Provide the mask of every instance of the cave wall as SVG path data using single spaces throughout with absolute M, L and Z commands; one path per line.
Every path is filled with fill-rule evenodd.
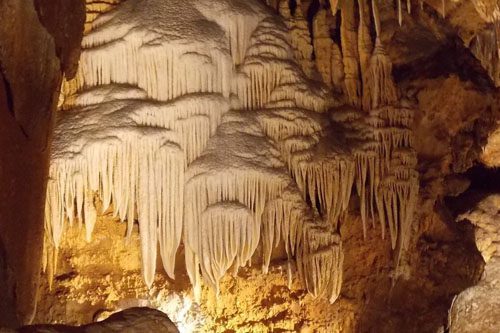
M 42 0 L 29 1 L 1 0 L 0 5 L 0 130 L 0 160 L 0 189 L 0 276 L 2 287 L 0 291 L 0 324 L 7 325 L 29 322 L 33 316 L 39 277 L 43 241 L 45 190 L 52 122 L 63 74 L 72 76 L 78 61 L 84 18 L 84 4 L 79 0 L 46 1 Z

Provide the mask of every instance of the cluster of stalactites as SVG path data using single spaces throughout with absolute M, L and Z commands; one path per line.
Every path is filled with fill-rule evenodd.
M 300 233 L 299 225 L 307 212 L 299 211 L 293 213 L 296 208 L 284 195 L 286 189 L 292 186 L 292 181 L 287 174 L 278 152 L 262 132 L 252 113 L 239 113 L 232 111 L 225 116 L 217 132 L 200 158 L 190 165 L 187 171 L 187 180 L 185 193 L 184 238 L 186 257 L 186 267 L 197 297 L 199 297 L 200 281 L 199 269 L 201 269 L 203 279 L 217 291 L 220 278 L 232 267 L 233 271 L 249 263 L 262 237 L 264 270 L 267 271 L 272 250 L 280 240 L 284 240 L 291 255 L 295 253 L 296 239 Z M 219 245 L 207 244 L 212 239 L 206 235 L 207 223 L 212 229 Z M 215 247 L 225 255 L 221 258 L 205 253 L 205 249 L 210 249 Z M 234 237 L 226 236 L 229 232 L 239 232 L 236 246 Z M 271 238 L 267 230 L 274 230 L 279 236 Z M 235 205 L 242 208 L 237 213 L 233 212 Z M 231 243 L 237 247 L 229 252 Z M 293 195 L 287 195 L 293 200 Z M 224 207 L 230 207 L 227 212 Z
M 403 24 L 403 11 L 404 11 L 403 7 L 404 1 L 402 0 L 398 0 L 397 5 L 397 10 L 398 22 L 400 26 Z M 447 0 L 441 0 L 441 5 L 439 9 L 443 18 L 447 17 L 446 16 L 446 4 Z M 406 11 L 410 16 L 412 12 L 412 0 L 406 0 Z M 423 10 L 424 6 L 424 1 L 426 0 L 418 0 L 418 3 L 421 10 Z
M 277 23 L 273 17 L 260 22 L 258 26 L 252 34 L 250 46 L 235 78 L 232 91 L 239 97 L 241 108 L 254 110 L 266 107 L 273 102 L 277 103 L 290 102 L 291 105 L 318 112 L 326 111 L 328 103 L 327 91 L 310 83 L 295 62 L 286 27 Z
M 392 75 L 392 66 L 379 38 L 381 31 L 379 14 L 376 2 L 372 1 L 371 6 L 367 1 L 358 0 L 359 15 L 357 30 L 353 2 L 343 2 L 340 8 L 342 12 L 341 36 L 343 53 L 347 101 L 356 108 L 361 107 L 368 113 L 363 117 L 355 114 L 355 111 L 340 112 L 333 117 L 341 123 L 346 123 L 353 140 L 359 140 L 358 146 L 353 151 L 356 158 L 355 185 L 360 198 L 360 211 L 363 223 L 363 230 L 366 237 L 368 215 L 374 217 L 376 209 L 382 228 L 382 235 L 385 236 L 385 227 L 389 226 L 392 248 L 398 247 L 398 259 L 408 245 L 409 233 L 418 191 L 418 174 L 415 169 L 417 156 L 412 148 L 412 109 L 401 106 Z M 372 17 L 376 34 L 375 47 L 372 44 L 369 28 Z M 402 4 L 398 1 L 399 18 L 402 19 Z M 407 8 L 411 11 L 411 2 L 407 1 Z M 361 73 L 357 73 L 358 67 Z
M 398 247 L 398 256 L 405 251 L 408 244 L 410 228 L 417 199 L 419 186 L 418 181 L 418 173 L 415 169 L 417 162 L 416 153 L 413 148 L 412 133 L 409 127 L 412 120 L 412 110 L 404 107 L 386 107 L 372 112 L 373 116 L 378 118 L 378 125 L 372 125 L 376 128 L 374 132 L 375 139 L 378 144 L 379 164 L 380 182 L 378 190 L 375 196 L 375 200 L 379 217 L 382 227 L 382 234 L 385 235 L 385 225 L 389 226 L 392 248 Z
M 289 287 L 292 280 L 292 258 L 295 257 L 299 277 L 308 291 L 313 297 L 326 299 L 333 303 L 339 296 L 342 283 L 343 269 L 343 258 L 342 243 L 340 237 L 330 223 L 319 219 L 313 220 L 308 206 L 293 185 L 283 191 L 281 198 L 268 202 L 262 220 L 263 226 L 261 236 L 264 256 L 263 261 L 263 271 L 267 272 L 269 265 L 272 251 L 283 240 L 287 257 L 287 270 Z
M 206 94 L 187 95 L 170 102 L 150 102 L 132 99 L 120 99 L 120 96 L 133 96 L 140 93 L 133 89 L 104 87 L 92 89 L 93 94 L 87 95 L 83 93 L 74 102 L 76 106 L 61 113 L 56 128 L 56 136 L 49 173 L 46 210 L 46 229 L 55 248 L 59 246 L 66 221 L 71 225 L 75 219 L 81 224 L 85 220 L 86 237 L 89 242 L 97 215 L 93 197 L 97 192 L 101 199 L 103 212 L 113 203 L 113 213 L 123 221 L 128 221 L 127 235 L 131 234 L 134 220 L 137 215 L 141 232 L 143 271 L 146 284 L 152 285 L 156 264 L 156 250 L 158 242 L 165 271 L 173 278 L 175 255 L 180 241 L 183 217 L 183 194 L 185 165 L 196 159 L 205 148 L 210 136 L 214 134 L 224 113 L 229 109 L 229 102 L 220 95 Z
M 184 157 L 178 145 L 168 143 L 158 137 L 131 135 L 122 138 L 120 144 L 98 145 L 87 148 L 85 157 L 76 159 L 68 163 L 52 163 L 48 185 L 46 209 L 46 221 L 51 221 L 45 226 L 56 248 L 60 244 L 66 218 L 71 225 L 74 219 L 85 222 L 86 237 L 89 242 L 97 214 L 94 202 L 94 193 L 99 192 L 105 210 L 113 200 L 115 214 L 129 221 L 128 232 L 130 234 L 134 217 L 137 214 L 141 231 L 142 258 L 145 281 L 147 285 L 152 285 L 156 264 L 156 249 L 159 243 L 165 271 L 173 278 L 175 256 L 180 240 L 182 225 L 182 209 L 174 199 L 183 189 Z M 164 234 L 170 235 L 165 239 Z
M 389 225 L 391 240 L 400 239 L 401 247 L 405 246 L 418 187 L 411 144 L 411 112 L 396 105 L 397 95 L 390 73 L 390 63 L 378 43 L 373 51 L 368 34 L 369 17 L 366 6 L 358 6 L 363 22 L 356 26 L 355 6 L 350 0 L 340 3 L 342 50 L 330 40 L 328 58 L 316 60 L 316 65 L 331 69 L 324 81 L 345 92 L 349 103 L 358 107 L 365 106 L 365 118 L 346 114 L 341 122 L 352 124 L 351 130 L 363 144 L 352 152 L 337 140 L 325 113 L 331 104 L 327 90 L 308 81 L 293 58 L 306 60 L 310 49 L 300 46 L 298 40 L 307 41 L 303 24 L 291 41 L 285 26 L 270 16 L 252 23 L 222 18 L 215 20 L 227 30 L 227 49 L 204 48 L 197 44 L 161 43 L 144 46 L 137 35 L 119 35 L 124 32 L 107 23 L 86 37 L 78 79 L 71 85 L 65 110 L 59 120 L 46 209 L 49 234 L 56 247 L 60 242 L 65 220 L 84 220 L 89 238 L 97 215 L 94 200 L 96 193 L 102 198 L 104 210 L 112 202 L 117 216 L 128 221 L 130 233 L 135 216 L 139 219 L 144 277 L 148 287 L 153 283 L 158 242 L 165 270 L 173 278 L 175 253 L 182 237 L 188 274 L 199 298 L 201 278 L 218 292 L 220 279 L 229 269 L 234 271 L 250 262 L 259 244 L 263 247 L 262 270 L 267 272 L 274 247 L 283 241 L 289 261 L 295 256 L 300 275 L 311 294 L 334 301 L 340 293 L 343 257 L 340 238 L 335 232 L 338 222 L 347 209 L 354 184 L 361 198 L 361 214 L 365 225 L 368 214 L 376 208 L 383 227 Z M 327 45 L 326 12 L 320 9 L 313 28 L 317 33 L 314 45 Z M 229 105 L 254 112 L 227 112 Z M 79 124 L 85 133 L 73 132 Z M 331 8 L 337 10 L 337 3 L 332 0 Z M 81 137 L 90 139 L 82 144 Z M 230 102 L 231 92 L 236 98 Z
M 87 5 L 88 11 L 88 20 L 93 20 L 82 42 L 82 52 L 77 75 L 74 80 L 64 83 L 63 91 L 65 95 L 71 95 L 87 87 L 109 84 L 125 84 L 137 86 L 145 91 L 150 98 L 162 101 L 167 101 L 189 93 L 205 92 L 210 93 L 220 93 L 225 96 L 229 96 L 233 63 L 230 52 L 236 53 L 240 50 L 226 50 L 232 45 L 229 40 L 225 45 L 215 45 L 209 48 L 200 41 L 191 41 L 187 43 L 178 36 L 169 41 L 165 41 L 165 37 L 144 29 L 134 20 L 126 21 L 127 17 L 118 15 L 118 9 L 95 18 L 92 13 L 106 12 L 110 6 L 114 6 L 124 0 L 107 0 L 103 2 L 90 1 Z M 229 38 L 235 39 L 239 37 L 230 34 Z M 231 21 L 238 26 L 237 18 Z M 244 44 L 245 38 L 241 38 L 240 44 Z M 237 30 L 247 36 L 248 32 Z
M 317 112 L 328 109 L 327 90 L 311 85 L 294 62 L 294 56 L 285 27 L 272 18 L 260 20 L 250 38 L 237 21 L 229 34 L 233 64 L 239 64 L 239 71 L 230 75 L 235 79 L 231 89 L 239 99 L 243 108 L 264 110 L 253 114 L 258 117 L 280 115 L 276 125 L 264 127 L 263 122 L 246 119 L 243 124 L 233 112 L 220 124 L 230 104 L 226 87 L 227 70 L 234 69 L 224 57 L 220 65 L 210 53 L 204 61 L 196 62 L 201 53 L 190 53 L 191 46 L 160 44 L 145 50 L 140 41 L 130 37 L 111 40 L 122 32 L 110 30 L 113 24 L 102 25 L 85 39 L 81 70 L 78 79 L 67 85 L 67 99 L 58 123 L 47 203 L 47 231 L 57 249 L 66 219 L 84 221 L 89 240 L 98 211 L 93 201 L 99 196 L 105 209 L 112 203 L 116 215 L 127 221 L 129 235 L 136 216 L 139 222 L 144 278 L 148 287 L 152 284 L 155 271 L 156 249 L 158 242 L 165 270 L 173 278 L 175 256 L 182 228 L 187 270 L 198 297 L 201 277 L 218 292 L 219 281 L 228 270 L 236 270 L 250 261 L 259 243 L 263 246 L 263 271 L 267 272 L 273 249 L 281 242 L 285 244 L 291 276 L 291 259 L 298 254 L 299 242 L 316 241 L 318 233 L 303 235 L 303 225 L 317 222 L 281 161 L 282 157 L 262 132 L 262 127 L 272 138 L 287 132 L 286 140 L 295 133 L 308 143 L 308 136 L 317 137 L 324 127 Z M 315 266 L 310 260 L 318 249 L 313 246 L 307 250 L 303 261 L 308 267 L 303 275 L 309 290 L 318 296 L 339 294 L 338 285 L 317 279 L 341 276 L 341 259 L 332 252 L 325 265 Z M 317 190 L 333 206 L 323 181 Z M 334 242 L 328 245 L 336 251 L 340 251 L 340 243 Z M 186 58 L 191 61 L 189 68 L 178 63 Z M 323 225 L 325 235 L 332 235 L 332 230 Z M 231 22 L 222 22 L 226 29 L 232 29 Z M 167 74 L 152 77 L 153 71 Z M 317 163 L 327 172 L 327 164 Z M 92 138 L 89 142 L 82 142 L 82 137 Z M 248 39 L 249 48 L 241 39 Z M 156 140 L 150 141 L 153 132 Z
M 381 81 L 391 70 L 387 57 L 379 38 L 380 32 L 380 19 L 377 10 L 378 3 L 374 0 L 341 1 L 335 0 L 330 0 L 328 5 L 321 1 L 313 19 L 311 31 L 306 31 L 301 22 L 303 15 L 303 6 L 298 1 L 293 16 L 290 7 L 290 2 L 286 0 L 266 0 L 267 4 L 275 9 L 284 18 L 288 28 L 292 33 L 292 45 L 304 52 L 295 55 L 299 62 L 303 59 L 313 59 L 315 67 L 314 71 L 309 70 L 309 65 L 302 69 L 307 73 L 319 72 L 323 82 L 337 91 L 345 94 L 347 101 L 351 106 L 368 108 L 365 103 L 369 103 L 366 98 L 371 92 L 365 93 L 365 87 L 377 89 L 376 86 L 366 84 L 367 80 L 374 80 L 377 76 Z M 398 0 L 396 7 L 398 21 L 402 25 L 404 9 L 411 15 L 413 4 L 411 0 Z M 340 20 L 340 46 L 332 38 L 332 32 L 336 33 L 334 28 L 336 20 Z M 395 90 L 386 83 L 388 99 L 394 96 Z M 372 26 L 375 26 L 377 38 L 373 42 L 370 31 Z M 441 10 L 444 17 L 446 8 L 446 1 L 442 0 Z M 301 26 L 300 33 L 296 33 L 297 25 Z M 419 5 L 423 7 L 423 0 L 421 0 Z M 313 52 L 314 56 L 310 58 L 309 54 Z
M 309 223 L 304 226 L 303 234 L 302 244 L 297 255 L 297 263 L 299 274 L 303 279 L 308 290 L 314 297 L 327 298 L 332 304 L 338 298 L 342 284 L 344 253 L 343 255 L 342 244 L 339 235 L 332 232 L 328 226 Z
M 333 120 L 345 128 L 348 139 L 352 141 L 356 164 L 355 186 L 360 199 L 360 213 L 363 225 L 364 236 L 366 237 L 368 217 L 373 220 L 376 214 L 379 219 L 383 238 L 387 234 L 386 229 L 388 228 L 393 250 L 397 249 L 398 258 L 407 249 L 413 215 L 418 196 L 418 173 L 415 169 L 417 163 L 416 152 L 412 147 L 413 143 L 411 127 L 413 111 L 410 107 L 396 106 L 385 106 L 368 111 L 368 116 L 363 116 L 354 109 L 338 110 L 332 114 Z
M 313 43 L 315 54 L 315 61 L 316 67 L 320 74 L 324 83 L 333 88 L 338 92 L 344 92 L 344 66 L 340 49 L 338 44 L 334 42 L 330 35 L 329 23 L 328 20 L 334 18 L 330 16 L 330 12 L 323 8 L 320 8 L 314 18 L 312 29 L 314 38 L 313 39 Z
M 382 237 L 385 237 L 385 226 L 389 227 L 392 249 L 398 248 L 396 264 L 399 265 L 401 256 L 407 248 L 409 240 L 409 234 L 415 206 L 418 198 L 418 173 L 415 169 L 417 163 L 416 154 L 413 148 L 411 124 L 413 120 L 413 110 L 399 100 L 396 87 L 392 77 L 392 63 L 383 48 L 380 39 L 380 20 L 377 5 L 372 1 L 373 18 L 376 34 L 375 48 L 363 76 L 363 107 L 370 115 L 364 120 L 369 129 L 365 133 L 365 139 L 371 140 L 371 144 L 364 146 L 364 151 L 368 152 L 368 157 L 360 153 L 361 159 L 358 163 L 358 169 L 362 172 L 363 178 L 370 174 L 368 185 L 364 184 L 365 179 L 359 180 L 356 187 L 362 199 L 361 206 L 361 214 L 366 236 L 366 219 L 369 209 L 373 218 L 374 205 L 376 207 L 382 230 Z M 401 1 L 398 6 L 401 24 Z M 410 12 L 412 3 L 408 1 L 407 6 Z M 365 193 L 368 187 L 368 195 Z
M 401 106 L 396 87 L 392 77 L 392 65 L 380 41 L 380 20 L 376 2 L 369 3 L 363 0 L 358 0 L 359 15 L 358 26 L 354 11 L 355 7 L 353 2 L 343 2 L 340 7 L 342 15 L 341 34 L 347 102 L 355 108 L 344 108 L 333 113 L 333 121 L 344 128 L 346 137 L 354 143 L 352 151 L 355 157 L 355 186 L 360 198 L 360 212 L 363 223 L 363 232 L 366 237 L 368 216 L 373 219 L 376 213 L 380 221 L 383 236 L 388 225 L 392 245 L 401 254 L 408 245 L 409 232 L 418 193 L 418 174 L 415 169 L 416 163 L 416 155 L 413 149 L 411 125 L 413 112 L 411 108 Z M 372 21 L 376 32 L 375 46 L 372 45 L 369 28 Z M 366 113 L 362 116 L 357 109 L 363 108 Z
M 301 192 L 304 200 L 309 200 L 313 209 L 319 208 L 318 212 L 335 229 L 340 218 L 347 210 L 355 175 L 355 161 L 345 152 L 336 149 L 336 143 L 330 136 L 326 135 L 330 130 L 324 118 L 307 113 L 303 110 L 291 108 L 266 109 L 257 113 L 258 120 L 267 135 L 276 142 L 286 163 L 289 171 Z
M 67 219 L 71 225 L 75 219 L 81 224 L 85 219 L 86 237 L 89 241 L 98 212 L 93 201 L 96 194 L 102 201 L 102 210 L 106 210 L 112 202 L 115 215 L 128 222 L 127 235 L 131 234 L 135 217 L 139 222 L 144 281 L 150 287 L 154 279 L 158 243 L 165 271 L 173 278 L 175 257 L 181 236 L 183 217 L 183 192 L 185 167 L 199 156 L 219 125 L 222 116 L 229 108 L 230 81 L 233 65 L 230 54 L 223 44 L 220 48 L 206 47 L 199 41 L 168 40 L 168 35 L 146 33 L 149 27 L 131 17 L 125 19 L 118 9 L 95 20 L 95 15 L 106 11 L 121 1 L 109 0 L 100 2 L 88 1 L 88 21 L 93 21 L 83 41 L 83 50 L 76 79 L 63 86 L 66 99 L 58 118 L 50 170 L 46 208 L 46 228 L 51 242 L 57 251 Z
M 235 272 L 250 261 L 259 243 L 262 244 L 262 270 L 267 273 L 273 251 L 282 241 L 286 249 L 289 281 L 292 275 L 291 261 L 295 256 L 298 262 L 300 275 L 311 294 L 318 297 L 328 297 L 332 302 L 339 296 L 342 273 L 342 256 L 340 240 L 335 234 L 331 224 L 317 221 L 281 161 L 283 154 L 274 148 L 274 140 L 279 138 L 306 137 L 322 131 L 324 124 L 318 114 L 307 116 L 307 111 L 294 108 L 273 108 L 250 113 L 229 112 L 225 115 L 216 135 L 212 138 L 205 152 L 188 168 L 185 201 L 185 245 L 187 271 L 195 291 L 195 295 L 199 298 L 201 278 L 218 291 L 219 279 L 229 270 Z M 228 252 L 224 234 L 236 227 L 247 236 L 241 236 L 236 251 Z M 204 227 L 207 223 L 216 230 L 210 232 L 219 235 L 219 243 L 216 247 L 218 255 L 205 254 L 204 250 L 213 248 L 206 236 Z M 230 213 L 226 218 L 221 210 L 227 205 L 237 205 L 249 213 L 244 215 Z M 311 174 L 310 177 L 340 179 L 342 175 L 328 175 L 328 168 L 317 162 L 318 166 L 324 169 L 325 176 Z M 330 198 L 327 188 L 322 188 L 325 201 L 339 198 Z M 350 189 L 341 194 L 348 201 Z M 206 222 L 216 216 L 220 223 Z M 315 233 L 305 232 L 313 228 Z M 343 188 L 339 183 L 337 188 Z M 206 210 L 212 211 L 207 215 Z
M 244 206 L 253 217 L 253 225 L 261 232 L 245 238 L 244 248 L 248 256 L 241 256 L 249 260 L 237 260 L 223 266 L 224 272 L 231 266 L 234 271 L 249 261 L 260 239 L 263 250 L 262 269 L 267 272 L 272 252 L 279 243 L 283 241 L 288 256 L 289 277 L 291 278 L 291 259 L 297 255 L 302 241 L 307 242 L 322 230 L 327 235 L 333 235 L 331 224 L 325 224 L 312 236 L 303 234 L 304 226 L 309 224 L 316 225 L 312 212 L 305 202 L 306 192 L 319 192 L 321 203 L 338 209 L 336 200 L 340 201 L 342 210 L 346 209 L 349 189 L 340 186 L 341 171 L 329 172 L 327 167 L 341 165 L 337 160 L 329 164 L 325 161 L 298 161 L 301 152 L 289 149 L 285 142 L 292 140 L 314 152 L 314 147 L 319 141 L 325 126 L 325 117 L 319 114 L 327 109 L 330 103 L 326 90 L 309 82 L 297 67 L 285 28 L 269 18 L 261 21 L 251 37 L 251 42 L 243 62 L 240 66 L 236 86 L 233 90 L 240 99 L 240 108 L 255 109 L 252 113 L 238 115 L 232 112 L 227 115 L 203 155 L 189 167 L 187 177 L 185 219 L 186 266 L 196 294 L 199 294 L 200 278 L 198 267 L 204 272 L 203 265 L 218 265 L 216 260 L 202 263 L 204 256 L 201 252 L 203 240 L 199 233 L 203 220 L 203 211 L 214 205 L 233 203 Z M 318 296 L 338 297 L 339 284 L 319 281 L 318 277 L 325 275 L 324 280 L 334 276 L 340 281 L 342 263 L 337 251 L 341 251 L 339 242 L 333 242 L 329 245 L 333 252 L 322 255 L 331 265 L 309 266 L 303 277 L 309 281 L 306 288 Z M 308 177 L 318 177 L 317 189 L 307 189 L 306 180 L 302 178 L 302 188 L 298 189 L 290 176 L 297 170 L 304 168 L 313 170 L 319 165 L 325 176 L 312 172 Z M 341 195 L 331 197 L 325 184 L 330 180 L 343 190 Z M 308 250 L 306 258 L 314 257 L 317 249 L 313 247 Z M 206 281 L 216 289 L 221 275 L 216 279 Z M 280 152 L 273 147 L 277 142 Z M 288 176 L 285 166 L 291 171 Z M 286 165 L 281 162 L 284 157 Z M 263 160 L 255 156 L 263 156 Z
M 286 122 L 279 125 L 280 114 L 264 115 L 260 119 L 267 134 L 277 142 L 290 171 L 305 199 L 309 199 L 313 207 L 319 207 L 318 213 L 325 216 L 334 227 L 348 205 L 351 187 L 355 185 L 360 198 L 360 209 L 365 237 L 367 230 L 367 220 L 370 215 L 373 221 L 376 214 L 379 218 L 383 237 L 389 231 L 392 247 L 398 249 L 398 260 L 408 245 L 409 232 L 418 195 L 418 174 L 416 170 L 416 155 L 413 149 L 411 125 L 413 112 L 411 108 L 401 106 L 396 86 L 392 77 L 392 64 L 380 41 L 381 25 L 376 1 L 358 0 L 357 7 L 354 1 L 332 1 L 328 11 L 322 3 L 313 20 L 313 48 L 315 52 L 315 64 L 325 83 L 336 90 L 344 92 L 346 103 L 354 107 L 351 111 L 334 113 L 334 121 L 345 130 L 344 136 L 351 138 L 354 148 L 349 152 L 329 151 L 322 160 L 317 153 L 325 137 L 325 126 L 310 119 L 306 122 L 288 117 Z M 339 9 L 341 17 L 340 35 L 341 49 L 336 45 L 329 33 Z M 404 5 L 410 15 L 412 3 L 408 0 L 405 4 L 397 2 L 398 20 L 402 23 Z M 287 1 L 282 1 L 277 8 L 283 17 L 291 17 Z M 377 39 L 372 40 L 370 30 L 373 25 Z M 358 109 L 362 109 L 366 112 L 362 116 Z M 350 153 L 355 159 L 349 158 Z
M 195 276 L 198 265 L 201 270 L 201 274 L 208 285 L 215 289 L 217 295 L 219 292 L 219 281 L 231 267 L 235 270 L 247 263 L 251 258 L 259 241 L 260 224 L 254 218 L 253 212 L 246 206 L 237 202 L 227 201 L 207 206 L 199 217 L 202 222 L 195 230 L 187 229 L 186 232 L 193 232 L 198 233 L 198 241 L 193 244 L 188 243 L 187 253 L 191 251 L 191 246 L 193 246 L 192 253 L 187 254 L 187 257 L 195 257 L 198 262 L 194 267 L 188 264 L 187 267 L 190 276 Z M 192 279 L 195 290 L 199 290 L 196 279 Z

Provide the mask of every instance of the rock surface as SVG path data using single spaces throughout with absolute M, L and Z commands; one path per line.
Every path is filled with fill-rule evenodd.
M 43 218 L 48 157 L 48 151 L 53 115 L 63 74 L 72 75 L 79 56 L 79 46 L 83 32 L 84 8 L 81 0 L 33 1 L 1 0 L 0 5 L 0 99 L 0 175 L 0 262 L 0 324 L 7 325 L 29 322 L 33 316 L 40 270 L 43 239 Z
M 458 295 L 454 301 L 450 313 L 450 333 L 458 333 L 462 332 L 473 333 L 491 333 L 500 332 L 500 209 L 500 194 L 495 194 L 487 197 L 480 202 L 476 208 L 460 216 L 460 220 L 465 219 L 473 223 L 476 227 L 475 237 L 477 246 L 481 253 L 486 264 L 481 280 L 477 285 L 466 290 Z
M 28 326 L 18 329 L 17 332 L 22 333 L 110 333 L 114 332 L 129 333 L 158 332 L 156 333 L 177 333 L 179 332 L 168 316 L 158 310 L 147 308 L 130 308 L 114 314 L 104 321 L 78 327 L 61 325 L 42 325 Z

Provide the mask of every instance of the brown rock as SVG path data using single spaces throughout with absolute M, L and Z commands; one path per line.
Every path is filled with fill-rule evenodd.
M 107 319 L 101 322 L 78 327 L 74 326 L 56 325 L 37 325 L 24 327 L 18 330 L 19 333 L 109 333 L 115 332 L 126 333 L 141 333 L 145 332 L 166 333 L 177 333 L 179 332 L 172 321 L 163 312 L 150 308 L 131 308 L 114 314 Z
M 0 5 L 0 131 L 0 189 L 0 257 L 0 275 L 3 281 L 0 293 L 0 324 L 15 325 L 16 318 L 21 322 L 29 322 L 33 317 L 40 269 L 43 238 L 43 217 L 49 145 L 53 112 L 55 108 L 63 73 L 72 74 L 79 52 L 79 44 L 82 36 L 84 13 L 81 1 L 37 1 L 35 6 L 33 1 L 1 0 Z M 44 21 L 48 27 L 43 26 Z

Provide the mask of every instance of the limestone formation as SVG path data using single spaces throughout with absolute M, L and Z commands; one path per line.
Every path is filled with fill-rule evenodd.
M 83 41 L 83 51 L 77 77 L 65 85 L 66 98 L 56 126 L 46 204 L 47 245 L 45 266 L 52 277 L 55 273 L 58 249 L 65 229 L 76 221 L 85 226 L 87 241 L 91 240 L 97 214 L 95 201 L 98 196 L 104 211 L 113 205 L 114 214 L 127 223 L 129 237 L 136 217 L 139 224 L 144 282 L 151 287 L 155 277 L 158 245 L 165 272 L 174 279 L 175 259 L 179 246 L 183 242 L 186 268 L 198 300 L 200 296 L 201 278 L 218 293 L 219 282 L 226 272 L 250 264 L 259 244 L 263 245 L 263 271 L 267 272 L 272 250 L 283 240 L 289 262 L 296 258 L 300 277 L 312 295 L 335 301 L 340 293 L 343 257 L 341 241 L 335 231 L 347 211 L 354 183 L 361 198 L 361 213 L 365 226 L 369 206 L 372 218 L 376 207 L 383 231 L 388 225 L 393 249 L 405 250 L 416 198 L 415 160 L 411 148 L 411 109 L 398 107 L 388 61 L 377 46 L 371 59 L 370 12 L 362 0 L 359 7 L 363 19 L 356 34 L 354 6 L 342 3 L 344 63 L 352 72 L 346 72 L 345 83 L 353 105 L 361 104 L 361 80 L 357 66 L 361 65 L 367 110 L 372 118 L 360 119 L 364 130 L 360 132 L 350 117 L 338 112 L 333 125 L 329 119 L 329 107 L 339 105 L 319 83 L 310 81 L 301 69 L 310 58 L 311 46 L 304 29 L 305 21 L 298 6 L 288 29 L 257 2 L 240 2 L 237 7 L 229 0 L 212 5 L 207 2 L 183 1 L 167 6 L 160 0 L 143 5 L 141 0 L 128 0 L 115 10 L 96 18 Z M 315 17 L 315 47 L 324 42 L 327 56 L 332 47 L 323 10 Z M 332 72 L 332 54 L 323 60 L 317 59 L 326 82 L 339 84 L 341 75 Z M 342 127 L 349 128 L 353 141 L 345 145 L 335 139 Z M 286 19 L 291 15 L 287 5 L 280 4 L 280 12 Z M 179 8 L 185 13 L 175 22 L 171 20 Z M 294 34 L 295 28 L 301 28 L 304 33 Z

